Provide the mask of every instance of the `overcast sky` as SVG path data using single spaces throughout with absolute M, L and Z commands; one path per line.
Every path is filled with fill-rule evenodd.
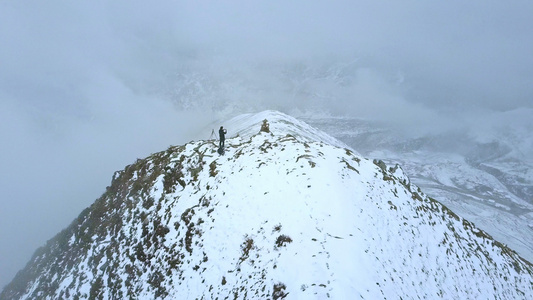
M 1 1 L 0 8 L 0 136 L 2 142 L 0 161 L 0 286 L 4 286 L 29 259 L 32 253 L 71 221 L 105 191 L 113 173 L 136 159 L 197 138 L 198 131 L 217 118 L 245 111 L 277 109 L 287 112 L 321 111 L 332 114 L 388 121 L 407 132 L 423 134 L 452 130 L 468 130 L 474 138 L 491 139 L 494 131 L 510 129 L 528 136 L 533 128 L 533 1 L 527 1 L 146 1 L 52 1 Z M 520 146 L 528 152 L 532 145 L 527 143 Z

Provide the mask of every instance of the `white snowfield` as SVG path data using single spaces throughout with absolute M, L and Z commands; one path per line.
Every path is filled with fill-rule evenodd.
M 228 133 L 225 156 L 217 155 L 217 140 L 198 141 L 157 153 L 117 172 L 106 192 L 68 228 L 38 251 L 30 263 L 2 293 L 0 299 L 99 299 L 291 299 L 533 299 L 533 267 L 514 252 L 427 196 L 410 182 L 399 166 L 388 167 L 361 157 L 332 138 L 294 119 L 276 112 L 264 112 L 259 114 L 241 116 L 225 123 Z M 269 121 L 271 133 L 259 132 L 264 119 Z

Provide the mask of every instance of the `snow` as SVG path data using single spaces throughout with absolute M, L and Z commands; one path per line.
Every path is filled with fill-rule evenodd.
M 397 131 L 378 123 L 357 119 L 326 116 L 306 115 L 305 121 L 340 139 L 363 153 L 366 157 L 380 159 L 392 165 L 400 164 L 411 178 L 413 182 L 422 188 L 427 194 L 448 206 L 456 213 L 474 222 L 502 242 L 504 242 L 526 259 L 533 262 L 533 229 L 529 226 L 533 221 L 531 217 L 533 188 L 533 165 L 531 158 L 524 155 L 526 146 L 532 139 L 527 132 L 510 132 L 483 142 L 473 140 L 471 136 L 463 136 L 455 134 L 432 135 L 416 138 L 399 135 Z
M 63 279 L 60 289 L 49 295 L 50 300 L 68 289 L 68 282 L 83 275 L 86 279 L 77 290 L 69 291 L 72 296 L 79 291 L 83 299 L 89 296 L 96 278 L 104 278 L 101 295 L 127 299 L 131 293 L 142 299 L 252 298 L 257 299 L 273 298 L 275 291 L 289 299 L 410 299 L 414 298 L 525 299 L 533 297 L 533 267 L 467 221 L 457 216 L 414 186 L 399 166 L 384 170 L 332 138 L 301 122 L 277 112 L 268 111 L 254 115 L 243 115 L 224 123 L 231 133 L 226 141 L 226 155 L 216 154 L 217 142 L 200 140 L 153 155 L 127 168 L 119 174 L 106 195 L 95 203 L 94 208 L 119 207 L 101 217 L 99 226 L 106 234 L 95 234 L 83 258 L 75 267 L 53 275 Z M 121 216 L 116 236 L 111 235 L 113 214 Z M 271 133 L 258 132 L 264 119 L 269 120 Z M 20 299 L 32 298 L 34 290 L 25 290 Z M 38 275 L 34 282 L 47 279 L 45 275 Z M 84 248 L 77 239 L 72 247 Z M 78 225 L 81 231 L 89 216 Z M 121 282 L 112 281 L 116 273 Z M 140 182 L 144 188 L 133 189 Z
M 348 148 L 346 144 L 303 122 L 285 114 L 275 111 L 268 110 L 254 114 L 242 114 L 224 122 L 210 125 L 212 129 L 208 129 L 199 135 L 204 136 L 209 136 L 210 132 L 221 125 L 228 130 L 227 137 L 236 137 L 240 136 L 247 137 L 258 133 L 262 123 L 266 118 L 269 122 L 271 132 L 282 132 L 286 134 L 296 135 L 304 141 L 315 141 L 322 142 L 342 148 Z
M 505 241 L 513 249 L 517 251 L 526 259 L 533 261 L 533 230 L 527 226 L 528 222 L 533 222 L 532 215 L 526 212 L 533 210 L 533 205 L 515 195 L 499 180 L 490 174 L 479 170 L 466 163 L 464 157 L 456 154 L 446 153 L 430 153 L 421 151 L 400 154 L 389 151 L 373 151 L 370 156 L 381 158 L 388 162 L 400 163 L 409 173 L 415 183 L 420 186 L 430 195 L 452 209 L 456 213 L 471 221 L 501 241 Z

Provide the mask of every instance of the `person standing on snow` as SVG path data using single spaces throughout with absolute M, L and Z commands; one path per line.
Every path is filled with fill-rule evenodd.
M 224 126 L 221 126 L 219 130 L 219 138 L 220 142 L 219 147 L 222 148 L 224 147 L 225 137 L 226 132 L 227 134 L 227 130 L 222 127 Z

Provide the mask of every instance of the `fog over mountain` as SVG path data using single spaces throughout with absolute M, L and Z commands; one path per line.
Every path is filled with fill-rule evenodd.
M 102 194 L 113 173 L 138 158 L 197 137 L 211 122 L 244 112 L 273 109 L 297 115 L 343 116 L 368 120 L 387 127 L 406 138 L 441 136 L 440 144 L 449 151 L 468 152 L 470 145 L 502 141 L 523 161 L 533 161 L 533 99 L 533 39 L 531 35 L 533 2 L 512 0 L 504 3 L 480 1 L 448 1 L 444 3 L 345 1 L 265 1 L 250 3 L 246 1 L 156 1 L 92 1 L 88 3 L 53 1 L 0 2 L 0 137 L 2 141 L 0 187 L 2 194 L 0 206 L 0 286 L 4 286 L 27 261 L 35 249 L 67 225 L 86 207 Z

